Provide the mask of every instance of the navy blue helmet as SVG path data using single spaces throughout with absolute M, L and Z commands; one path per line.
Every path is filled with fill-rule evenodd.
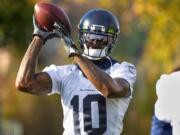
M 95 9 L 88 11 L 81 19 L 78 26 L 79 32 L 79 39 L 81 48 L 84 49 L 83 55 L 86 56 L 91 59 L 100 59 L 109 55 L 113 46 L 114 45 L 118 35 L 120 32 L 120 27 L 117 18 L 110 12 L 106 10 L 102 9 Z

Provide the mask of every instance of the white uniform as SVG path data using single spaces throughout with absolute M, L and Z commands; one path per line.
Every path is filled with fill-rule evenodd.
M 48 73 L 52 80 L 52 93 L 49 94 L 57 93 L 61 95 L 61 102 L 63 107 L 64 119 L 63 123 L 64 131 L 63 135 L 118 135 L 122 132 L 123 124 L 123 119 L 131 98 L 131 95 L 125 98 L 105 98 L 93 85 L 83 74 L 77 65 L 71 65 L 59 66 L 51 65 L 43 70 Z M 131 93 L 132 95 L 133 88 L 136 78 L 136 72 L 135 67 L 131 64 L 126 62 L 122 62 L 121 65 L 110 58 L 105 61 L 106 62 L 100 63 L 100 68 L 102 69 L 113 78 L 122 78 L 126 80 L 130 85 Z M 112 65 L 107 66 L 109 62 Z M 106 68 L 104 70 L 102 65 Z
M 180 70 L 179 72 L 175 72 L 168 75 L 166 74 L 162 75 L 158 81 L 156 85 L 156 90 L 158 98 L 155 105 L 155 114 L 156 116 L 159 120 L 171 123 L 171 124 L 173 128 L 173 135 L 180 135 Z

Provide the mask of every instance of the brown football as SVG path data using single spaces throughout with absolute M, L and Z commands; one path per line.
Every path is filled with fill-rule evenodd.
M 64 10 L 60 7 L 54 4 L 50 3 L 45 3 L 39 2 L 41 3 L 36 3 L 34 7 L 34 13 L 35 19 L 37 23 L 40 28 L 46 31 L 52 31 L 54 27 L 55 26 L 53 26 L 55 22 L 59 23 L 64 26 L 66 30 L 70 33 L 71 32 L 70 27 L 70 22 L 68 16 Z

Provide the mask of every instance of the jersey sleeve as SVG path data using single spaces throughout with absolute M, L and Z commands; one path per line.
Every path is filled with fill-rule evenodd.
M 52 89 L 50 93 L 47 95 L 51 95 L 56 93 L 59 94 L 60 94 L 62 90 L 61 88 L 62 82 L 63 84 L 63 79 L 65 79 L 72 71 L 71 67 L 67 65 L 65 66 L 61 66 L 51 65 L 49 66 L 44 68 L 43 71 L 44 72 L 48 73 L 48 74 L 50 77 L 52 81 Z
M 119 63 L 115 64 L 111 70 L 112 70 L 111 74 L 109 75 L 113 78 L 121 78 L 125 80 L 129 83 L 131 92 L 132 94 L 134 83 L 135 85 L 136 77 L 136 70 L 135 66 L 129 63 L 125 62 L 124 62 L 120 64 Z

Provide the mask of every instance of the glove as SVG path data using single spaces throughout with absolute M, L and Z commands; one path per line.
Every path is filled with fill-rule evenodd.
M 64 47 L 67 53 L 68 53 L 68 57 L 72 57 L 76 55 L 80 55 L 81 53 L 80 52 L 74 43 L 74 41 L 73 43 L 71 37 L 65 37 L 61 39 L 65 40 L 63 41 L 65 42 Z
M 55 30 L 54 32 L 59 36 L 57 37 L 62 37 L 62 39 L 64 42 L 64 47 L 67 53 L 68 53 L 68 57 L 72 57 L 76 55 L 80 55 L 81 54 L 77 47 L 76 46 L 71 36 L 70 37 L 70 33 L 67 31 L 66 30 L 61 24 L 56 23 L 54 24 Z
M 54 29 L 52 32 L 48 32 L 40 29 L 37 24 L 35 18 L 33 14 L 33 25 L 34 27 L 33 36 L 39 36 L 44 42 L 44 43 L 49 39 L 51 39 L 55 37 L 57 37 L 62 38 L 60 37 L 59 36 L 59 34 L 58 36 Z

